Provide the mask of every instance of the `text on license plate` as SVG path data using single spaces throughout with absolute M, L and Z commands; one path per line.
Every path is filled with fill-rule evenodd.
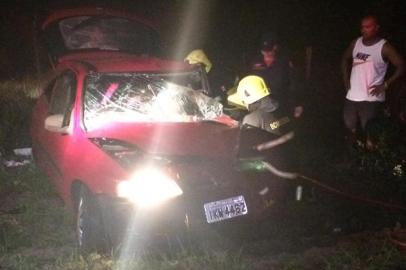
M 204 207 L 206 218 L 208 223 L 213 223 L 232 218 L 239 216 L 246 215 L 248 212 L 247 206 L 244 197 L 242 195 L 234 197 L 218 201 L 206 203 L 205 202 Z

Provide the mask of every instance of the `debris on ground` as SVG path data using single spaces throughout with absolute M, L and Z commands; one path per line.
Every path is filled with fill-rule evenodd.
M 2 165 L 8 168 L 23 166 L 31 163 L 32 159 L 32 149 L 30 148 L 17 148 L 13 150 L 13 154 L 11 155 L 7 155 L 7 156 L 0 153 L 0 158 Z

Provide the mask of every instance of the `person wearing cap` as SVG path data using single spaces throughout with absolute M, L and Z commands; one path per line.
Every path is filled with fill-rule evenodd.
M 261 46 L 261 54 L 251 64 L 249 74 L 256 75 L 264 79 L 267 86 L 272 90 L 271 97 L 279 103 L 279 109 L 285 112 L 289 116 L 293 116 L 298 119 L 303 113 L 302 96 L 303 92 L 300 88 L 300 80 L 298 74 L 289 58 L 283 53 L 279 44 L 278 37 L 274 34 L 268 34 L 263 39 Z

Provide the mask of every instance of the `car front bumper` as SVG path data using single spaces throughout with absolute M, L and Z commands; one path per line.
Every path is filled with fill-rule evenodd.
M 152 209 L 141 210 L 136 208 L 133 204 L 126 200 L 111 197 L 99 194 L 98 199 L 102 208 L 104 220 L 110 239 L 115 243 L 120 242 L 129 237 L 137 237 L 146 239 L 151 237 L 169 235 L 176 233 L 192 232 L 204 230 L 221 230 L 230 226 L 235 226 L 256 223 L 270 217 L 274 211 L 286 198 L 291 189 L 283 180 L 272 177 L 268 174 L 263 174 L 259 176 L 258 174 L 246 174 L 243 181 L 235 181 L 228 185 L 223 186 L 209 185 L 196 186 L 185 191 L 183 195 L 167 202 Z M 247 215 L 239 216 L 209 224 L 207 221 L 204 208 L 204 204 L 243 195 L 248 209 Z

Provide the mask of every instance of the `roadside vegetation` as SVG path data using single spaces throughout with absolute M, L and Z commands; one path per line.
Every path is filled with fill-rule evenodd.
M 191 246 L 170 254 L 145 254 L 122 261 L 117 253 L 107 256 L 98 254 L 80 255 L 75 245 L 72 215 L 54 191 L 47 178 L 32 164 L 26 166 L 0 169 L 0 269 L 59 269 L 63 270 L 90 269 L 98 270 L 105 269 L 241 269 L 327 269 L 406 269 L 406 256 L 395 248 L 388 239 L 387 234 L 393 221 L 401 220 L 399 213 L 383 211 L 377 213 L 361 207 L 358 213 L 366 215 L 370 226 L 364 226 L 355 234 L 344 233 L 344 228 L 330 221 L 346 212 L 354 205 L 337 203 L 337 198 L 325 200 L 331 196 L 324 193 L 322 199 L 312 197 L 300 204 L 296 204 L 287 209 L 294 218 L 290 225 L 279 227 L 265 227 L 270 232 L 264 237 L 247 237 L 248 241 L 235 245 L 224 245 L 216 247 Z M 347 169 L 329 167 L 327 162 L 321 162 L 324 151 L 313 152 L 302 165 L 309 166 L 308 170 L 318 171 L 321 178 L 328 179 L 346 189 L 358 191 L 367 186 L 367 194 L 374 195 L 381 193 L 393 195 L 386 198 L 401 202 L 406 191 L 405 160 L 406 146 L 404 129 L 392 125 L 387 119 L 383 119 L 376 130 L 379 145 L 374 152 L 368 152 L 360 146 L 357 153 L 356 165 Z M 30 114 L 34 98 L 38 95 L 35 81 L 27 79 L 22 82 L 10 81 L 0 83 L 0 99 L 2 111 L 0 119 L 0 150 L 3 154 L 6 148 L 17 147 L 27 137 Z M 390 222 L 379 222 L 388 215 Z M 330 203 L 335 205 L 329 209 L 323 206 Z M 18 139 L 18 143 L 11 143 L 10 139 Z M 312 241 L 315 234 L 319 241 Z
M 67 210 L 50 185 L 47 178 L 33 165 L 28 165 L 10 170 L 2 170 L 0 176 L 0 269 L 59 269 L 63 270 L 90 269 L 98 270 L 107 269 L 256 269 L 388 269 L 401 269 L 406 266 L 406 257 L 401 253 L 388 241 L 387 230 L 365 232 L 348 236 L 343 235 L 335 240 L 318 246 L 309 246 L 293 251 L 278 243 L 284 240 L 289 245 L 290 241 L 294 241 L 289 235 L 288 231 L 281 236 L 253 240 L 239 247 L 204 248 L 186 248 L 176 253 L 168 254 L 145 254 L 122 261 L 116 253 L 109 256 L 94 254 L 83 256 L 79 254 L 74 242 L 74 227 L 71 213 Z

